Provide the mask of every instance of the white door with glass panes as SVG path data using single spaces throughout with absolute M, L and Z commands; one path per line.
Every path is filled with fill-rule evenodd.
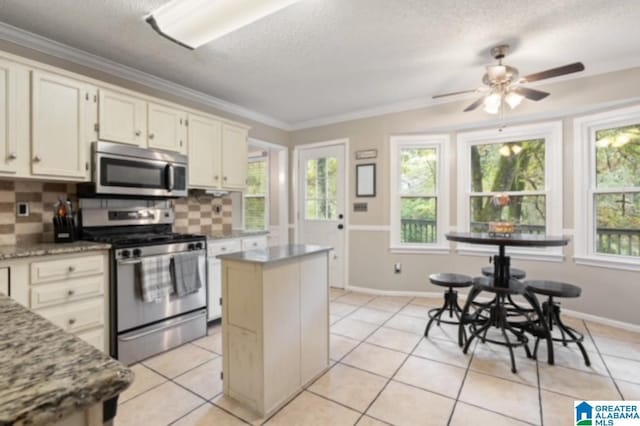
M 298 242 L 305 244 L 314 244 L 332 247 L 329 265 L 330 286 L 343 288 L 346 284 L 345 243 L 345 189 L 346 185 L 344 168 L 345 146 L 343 144 L 299 149 L 299 199 Z

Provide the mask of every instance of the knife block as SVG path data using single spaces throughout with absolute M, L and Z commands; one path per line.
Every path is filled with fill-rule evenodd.
M 53 220 L 54 230 L 54 242 L 59 243 L 72 242 L 76 240 L 76 228 L 74 218 L 70 216 L 54 216 Z

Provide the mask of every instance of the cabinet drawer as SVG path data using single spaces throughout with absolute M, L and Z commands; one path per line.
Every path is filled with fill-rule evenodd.
M 52 307 L 34 310 L 35 312 L 47 319 L 67 332 L 73 333 L 95 327 L 104 325 L 104 298 L 97 298 L 88 301 L 71 303 Z
M 94 276 L 50 284 L 45 286 L 36 286 L 31 289 L 30 306 L 33 309 L 64 303 L 101 295 L 104 293 L 104 274 Z
M 255 249 L 263 249 L 267 247 L 267 240 L 266 236 L 259 236 L 261 237 L 248 238 L 242 239 L 242 249 L 243 251 Z
M 215 256 L 220 254 L 224 254 L 242 251 L 242 245 L 241 240 L 237 239 L 233 240 L 229 240 L 218 242 L 208 242 L 208 256 Z
M 48 261 L 36 262 L 31 263 L 31 283 L 35 284 L 47 282 L 64 280 L 77 277 L 92 275 L 103 274 L 104 270 L 104 266 L 103 255 L 92 256 L 62 259 Z
M 97 329 L 83 332 L 75 334 L 76 336 L 100 350 L 100 351 L 105 352 L 105 343 L 104 328 L 101 327 Z

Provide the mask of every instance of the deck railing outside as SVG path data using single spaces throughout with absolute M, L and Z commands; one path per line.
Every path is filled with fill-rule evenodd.
M 636 230 L 619 228 L 598 228 L 596 234 L 597 248 L 597 252 L 602 253 L 627 256 L 640 256 L 640 229 Z M 437 230 L 436 221 L 432 220 L 408 219 L 403 219 L 401 222 L 401 241 L 405 243 L 435 243 L 437 239 Z M 545 226 L 537 225 L 519 225 L 517 228 L 519 233 L 536 234 L 545 234 Z M 486 232 L 487 227 L 487 223 L 481 222 L 471 222 L 471 228 L 472 232 Z

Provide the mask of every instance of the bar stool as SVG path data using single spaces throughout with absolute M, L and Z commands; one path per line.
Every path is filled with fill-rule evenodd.
M 449 288 L 444 294 L 444 302 L 443 307 L 431 309 L 427 312 L 430 318 L 425 329 L 424 336 L 428 337 L 429 330 L 434 320 L 436 320 L 439 327 L 441 323 L 452 324 L 459 324 L 462 309 L 459 305 L 457 299 L 457 292 L 453 288 L 461 288 L 470 287 L 473 282 L 471 277 L 466 275 L 453 273 L 436 273 L 429 276 L 430 282 L 435 285 Z M 450 320 L 445 320 L 441 319 L 442 315 L 448 310 Z M 454 314 L 457 320 L 454 320 Z
M 469 294 L 462 314 L 462 318 L 459 330 L 459 345 L 463 346 L 463 353 L 467 353 L 474 338 L 479 338 L 483 343 L 487 342 L 507 347 L 510 353 L 511 369 L 513 373 L 517 373 L 513 348 L 524 347 L 527 357 L 533 358 L 528 346 L 528 339 L 523 330 L 509 321 L 510 314 L 508 302 L 509 296 L 520 295 L 530 298 L 526 293 L 524 284 L 516 279 L 511 280 L 508 287 L 495 286 L 492 279 L 487 277 L 478 277 L 473 279 L 473 287 Z M 479 304 L 474 314 L 469 314 L 469 309 L 474 304 L 474 300 L 483 291 L 495 294 L 494 299 L 486 304 Z M 487 337 L 487 332 L 491 326 L 499 329 L 502 336 L 501 341 L 496 337 Z M 464 328 L 465 323 L 469 325 L 469 339 L 463 339 L 465 333 Z
M 554 297 L 565 298 L 573 298 L 581 296 L 581 288 L 572 284 L 547 280 L 532 280 L 525 281 L 526 289 L 529 293 L 548 296 L 548 300 L 542 303 L 542 312 L 550 333 L 555 325 L 559 329 L 561 337 L 551 337 L 552 341 L 561 342 L 565 347 L 569 343 L 576 343 L 583 356 L 586 366 L 590 366 L 590 360 L 587 353 L 582 344 L 584 337 L 582 333 L 564 324 L 561 319 L 559 303 L 554 302 Z M 537 353 L 539 338 L 538 336 L 534 348 L 534 357 Z
M 523 270 L 516 268 L 510 268 L 509 271 L 510 277 L 513 278 L 520 280 L 524 279 L 526 276 L 526 272 Z M 492 277 L 494 274 L 494 267 L 492 266 L 486 266 L 481 269 L 482 274 L 487 277 Z

